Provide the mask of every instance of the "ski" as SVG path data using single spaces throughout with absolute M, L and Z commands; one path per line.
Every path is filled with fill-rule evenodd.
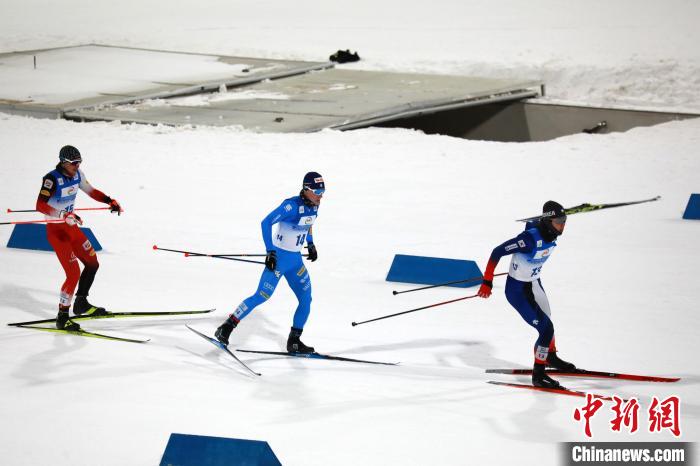
M 185 326 L 193 332 L 228 354 L 242 366 L 248 371 L 255 375 L 260 376 L 263 375 L 254 371 L 234 354 L 229 350 L 227 346 L 217 340 L 206 335 L 187 325 Z
M 91 314 L 78 315 L 71 317 L 71 320 L 76 321 L 92 320 L 118 318 L 141 317 L 151 317 L 168 316 L 189 315 L 206 314 L 214 311 L 216 309 L 209 309 L 205 310 L 185 311 L 146 312 L 115 312 L 104 315 L 89 315 Z M 23 322 L 8 323 L 7 326 L 20 326 L 42 324 L 55 322 L 55 318 L 54 318 Z
M 315 352 L 313 353 L 294 353 L 278 351 L 265 351 L 253 350 L 237 349 L 236 351 L 248 353 L 275 355 L 313 359 L 335 360 L 339 361 L 371 364 L 384 365 L 398 365 L 398 363 L 383 362 L 358 359 L 336 356 L 321 354 Z
M 649 382 L 677 382 L 681 378 L 673 377 L 666 377 L 639 375 L 600 371 L 592 371 L 581 369 L 577 369 L 573 371 L 562 371 L 555 369 L 547 369 L 546 372 L 549 375 L 571 377 L 580 377 L 605 378 Z M 532 369 L 486 369 L 486 373 L 521 375 L 532 375 Z
M 618 203 L 600 204 L 593 204 L 585 203 L 572 207 L 563 209 L 567 215 L 568 215 L 605 209 L 639 204 L 651 202 L 659 200 L 662 196 L 656 196 L 656 197 L 648 199 L 636 201 Z M 540 219 L 541 215 L 516 220 L 522 222 L 527 222 Z
M 535 391 L 540 391 L 571 396 L 582 397 L 586 397 L 587 393 L 575 390 L 568 389 L 562 386 L 555 388 L 539 387 L 532 385 L 521 384 L 505 382 L 489 381 L 486 383 L 497 385 L 523 389 L 527 389 Z M 614 401 L 611 397 L 595 394 L 591 394 L 596 398 L 607 401 Z
M 33 329 L 42 331 L 67 334 L 79 336 L 126 342 L 139 343 L 145 343 L 151 340 L 149 339 L 143 340 L 102 334 L 88 331 L 82 329 L 76 330 L 70 330 L 53 328 L 28 325 L 18 325 L 15 327 L 20 328 Z

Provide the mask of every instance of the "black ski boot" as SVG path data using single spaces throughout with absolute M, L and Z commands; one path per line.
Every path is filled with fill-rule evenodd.
M 224 345 L 228 346 L 229 342 L 229 337 L 234 328 L 237 326 L 239 321 L 230 317 L 225 320 L 223 324 L 218 327 L 214 334 L 216 339 Z
M 76 296 L 75 300 L 73 304 L 73 311 L 75 315 L 80 315 L 103 316 L 109 314 L 104 308 L 95 306 L 89 303 L 86 296 Z
M 547 365 L 563 372 L 576 372 L 576 366 L 572 363 L 563 360 L 558 357 L 556 351 L 550 351 L 548 354 L 546 362 L 547 362 Z
M 533 386 L 547 388 L 560 388 L 561 386 L 559 382 L 555 380 L 548 376 L 545 372 L 545 365 L 535 363 L 533 368 L 532 377 L 532 382 Z
M 80 325 L 70 320 L 68 308 L 59 308 L 56 320 L 56 328 L 60 330 L 75 331 L 80 330 Z
M 291 353 L 302 353 L 307 354 L 315 352 L 313 347 L 308 346 L 301 342 L 300 337 L 303 330 L 292 327 L 288 338 L 287 345 L 287 351 Z

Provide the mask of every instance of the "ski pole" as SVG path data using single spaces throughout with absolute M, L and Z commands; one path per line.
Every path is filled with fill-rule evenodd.
M 72 209 L 75 211 L 102 210 L 109 210 L 112 208 L 110 207 L 91 207 L 87 208 L 78 208 Z M 7 213 L 19 213 L 38 212 L 40 211 L 34 209 L 24 210 L 16 210 L 8 208 L 7 209 Z
M 185 257 L 217 257 L 221 258 L 232 257 L 266 257 L 267 254 L 212 254 L 202 254 L 190 252 L 184 252 Z M 302 257 L 308 257 L 308 254 L 302 254 Z
M 160 248 L 154 245 L 154 249 L 166 251 L 179 253 L 183 253 L 185 257 L 212 257 L 216 258 L 237 257 L 266 257 L 268 254 L 250 254 L 246 253 L 236 254 L 211 254 L 199 253 L 191 251 L 177 250 L 172 249 Z M 303 254 L 302 257 L 308 257 L 308 254 Z
M 221 259 L 252 263 L 259 264 L 265 264 L 264 262 L 247 260 L 245 259 L 240 259 L 232 257 L 221 256 L 217 255 L 209 255 L 201 253 L 197 253 L 192 251 L 187 251 L 170 249 L 166 248 L 161 248 L 154 244 L 153 249 L 158 250 L 172 252 L 187 254 L 189 256 L 204 256 Z
M 251 254 L 247 253 L 229 254 L 202 254 L 186 251 L 184 253 L 185 257 L 266 257 L 268 254 Z M 308 257 L 308 254 L 302 254 L 302 257 Z
M 266 254 L 201 254 L 188 252 L 184 252 L 185 257 L 266 257 Z
M 359 325 L 371 322 L 385 319 L 393 317 L 426 309 L 443 305 L 460 301 L 477 297 L 478 294 L 468 296 L 434 304 L 413 309 L 372 319 L 364 321 L 351 323 L 353 327 Z
M 24 221 L 4 222 L 0 222 L 0 225 L 15 225 L 22 224 L 51 223 L 65 223 L 65 220 L 61 219 L 53 219 L 49 220 L 42 220 Z
M 483 275 L 478 277 L 474 277 L 467 279 L 448 282 L 416 288 L 402 291 L 392 291 L 392 294 L 395 295 L 417 291 L 439 287 L 462 283 L 470 282 L 474 281 L 483 280 Z M 494 275 L 494 277 L 498 276 L 507 275 L 507 271 L 503 273 L 499 273 Z

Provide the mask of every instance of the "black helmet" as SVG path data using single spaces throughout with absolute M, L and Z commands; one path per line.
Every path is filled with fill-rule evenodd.
M 66 145 L 61 148 L 59 154 L 59 159 L 61 163 L 73 163 L 82 161 L 81 155 L 79 151 L 76 147 L 70 145 Z
M 555 237 L 562 233 L 552 225 L 553 223 L 562 224 L 566 222 L 567 216 L 562 205 L 557 202 L 551 200 L 544 203 L 540 222 L 543 226 L 546 232 Z

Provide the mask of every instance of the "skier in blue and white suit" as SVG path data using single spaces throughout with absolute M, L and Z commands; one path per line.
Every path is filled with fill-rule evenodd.
M 505 292 L 507 300 L 518 312 L 526 322 L 538 331 L 538 337 L 535 346 L 535 358 L 532 376 L 533 385 L 544 387 L 558 387 L 559 383 L 544 372 L 546 365 L 565 371 L 575 371 L 574 365 L 559 358 L 556 350 L 553 324 L 548 300 L 540 280 L 540 274 L 543 266 L 556 247 L 556 238 L 563 233 L 566 220 L 566 215 L 562 206 L 554 201 L 548 201 L 544 204 L 542 217 L 537 221 L 527 223 L 524 231 L 516 237 L 501 244 L 492 251 L 484 275 L 484 280 L 478 292 L 479 297 L 488 298 L 491 294 L 494 272 L 500 258 L 506 255 L 513 255 L 507 279 Z
M 252 310 L 269 299 L 274 292 L 280 279 L 283 275 L 298 299 L 298 305 L 294 314 L 292 326 L 287 343 L 287 352 L 313 353 L 315 349 L 301 342 L 300 337 L 310 312 L 311 296 L 311 281 L 307 270 L 303 263 L 301 251 L 307 243 L 309 261 L 315 261 L 319 255 L 313 242 L 312 227 L 318 215 L 318 210 L 325 188 L 322 176 L 316 172 L 309 172 L 304 177 L 302 190 L 299 195 L 285 200 L 274 210 L 265 217 L 261 224 L 263 238 L 267 252 L 264 270 L 260 279 L 258 288 L 254 294 L 245 299 L 216 331 L 215 336 L 221 342 L 228 345 L 231 332 Z M 272 231 L 276 224 L 276 232 Z

